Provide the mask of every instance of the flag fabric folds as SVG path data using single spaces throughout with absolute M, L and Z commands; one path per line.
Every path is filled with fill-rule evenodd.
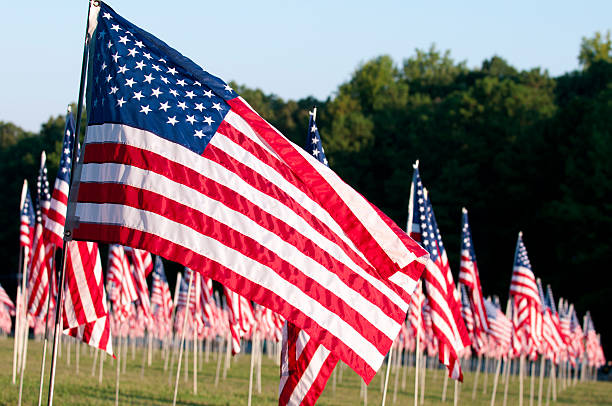
M 88 87 L 88 129 L 74 178 L 66 223 L 75 239 L 118 243 L 146 250 L 189 267 L 285 317 L 335 353 L 369 383 L 377 371 L 404 321 L 409 298 L 428 258 L 425 252 L 386 216 L 345 183 L 335 173 L 297 147 L 259 116 L 229 85 L 205 71 L 155 37 L 132 24 L 101 2 L 99 7 L 92 7 Z
M 110 322 L 108 315 L 100 255 L 97 244 L 92 242 L 71 241 L 66 244 L 65 289 L 63 312 L 62 316 L 64 333 L 80 339 L 87 344 L 105 351 L 113 356 Z
M 66 122 L 60 162 L 51 197 L 48 214 L 45 224 L 45 240 L 49 243 L 61 248 L 63 247 L 64 227 L 65 223 L 71 172 L 72 158 L 72 150 L 74 142 L 75 132 L 75 122 L 71 111 L 69 111 L 66 118 Z
M 25 247 L 27 251 L 24 257 L 25 262 L 29 260 L 29 256 L 32 251 L 35 223 L 36 222 L 33 205 L 28 186 L 27 181 L 25 179 L 22 191 L 22 204 L 20 210 L 20 246 Z
M 443 245 L 433 212 L 433 208 L 421 181 L 418 167 L 415 166 L 411 191 L 411 206 L 412 211 L 409 215 L 413 224 L 412 229 L 415 233 L 415 224 L 423 245 L 430 255 L 431 260 L 427 264 L 424 276 L 428 300 L 431 311 L 432 325 L 433 331 L 439 341 L 439 361 L 448 367 L 450 378 L 461 380 L 463 376 L 458 358 L 464 350 L 470 344 L 469 335 L 461 315 L 460 298 L 455 288 Z

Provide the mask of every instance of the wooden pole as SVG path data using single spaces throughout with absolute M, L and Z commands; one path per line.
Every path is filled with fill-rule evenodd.
M 511 366 L 510 362 L 507 362 L 507 364 L 505 370 L 504 398 L 503 402 L 503 406 L 506 406 L 507 402 L 508 388 L 509 386 Z
M 178 384 L 180 375 L 181 363 L 182 359 L 183 349 L 185 338 L 185 332 L 187 324 L 187 321 L 189 310 L 190 297 L 192 284 L 194 279 L 193 270 L 189 281 L 187 294 L 185 307 L 185 311 L 183 323 L 183 327 L 181 333 L 180 345 L 179 350 L 179 356 L 176 376 L 173 401 L 173 406 L 176 406 L 176 402 L 178 389 Z
M 28 329 L 27 324 L 25 324 L 24 335 L 24 339 L 23 337 L 24 342 L 23 346 L 21 366 L 20 375 L 20 383 L 19 388 L 18 405 L 20 406 L 22 402 L 23 379 L 25 371 L 27 358 L 28 336 Z
M 490 365 L 490 358 L 486 356 L 485 357 L 484 374 L 483 393 L 482 391 L 483 395 L 487 393 L 488 380 Z
M 392 345 L 389 354 L 386 371 L 385 373 L 384 386 L 382 396 L 382 401 L 381 406 L 384 406 L 386 401 L 386 396 L 388 388 L 389 376 L 392 365 L 394 351 L 393 344 Z
M 170 321 L 171 319 L 171 331 L 169 339 L 172 347 L 172 363 L 171 370 L 173 370 L 174 359 L 175 355 L 174 348 L 175 350 L 175 339 L 174 324 L 176 306 L 180 287 L 182 274 L 179 272 L 177 276 L 174 294 L 174 307 L 173 305 Z M 164 364 L 164 371 L 167 371 L 168 367 L 168 362 L 169 358 L 167 354 Z
M 420 386 L 421 384 L 420 393 L 420 404 L 423 405 L 424 403 L 425 384 L 426 376 L 427 362 L 428 358 L 425 354 L 425 352 L 423 352 L 422 356 L 423 358 L 421 364 L 421 377 Z
M 541 406 L 542 402 L 543 390 L 543 382 L 545 371 L 545 359 L 543 355 L 540 355 L 541 359 L 540 366 L 539 389 L 538 396 L 538 406 Z
M 495 402 L 497 387 L 499 376 L 501 366 L 502 358 L 503 357 L 499 356 L 494 377 L 494 381 L 493 385 L 491 401 L 490 406 L 494 406 Z
M 222 359 L 223 358 L 221 354 L 223 346 L 224 341 L 222 337 L 221 340 L 218 346 L 217 351 L 217 363 L 215 381 L 215 387 L 217 387 L 219 382 L 220 371 Z M 230 345 L 229 340 L 226 344 L 226 345 Z
M 103 367 L 106 356 L 106 352 L 104 351 L 103 351 L 100 356 L 99 369 L 99 376 L 98 381 L 99 385 L 101 385 L 103 380 Z
M 119 391 L 120 373 L 121 361 L 118 357 L 117 359 L 116 366 L 116 385 L 115 402 L 115 406 L 118 406 L 119 402 Z M 119 353 L 121 353 L 121 341 L 125 341 L 126 337 L 121 337 L 118 339 L 119 347 Z
M 530 391 L 530 399 L 529 406 L 533 406 L 535 387 L 535 361 L 531 361 L 530 372 L 531 376 Z
M 459 381 L 456 378 L 454 381 L 454 406 L 458 406 L 459 399 L 460 393 Z
M 194 319 L 193 330 L 193 392 L 195 396 L 197 393 L 197 378 L 198 362 L 198 358 L 197 353 L 198 349 L 197 330 L 195 321 Z
M 249 378 L 248 397 L 248 401 L 247 406 L 251 406 L 253 387 L 253 378 L 255 362 L 256 354 L 255 355 L 257 343 L 257 331 L 253 337 L 251 348 L 251 352 L 250 369 Z
M 475 400 L 478 383 L 479 376 L 481 367 L 482 355 L 480 354 L 479 353 L 476 369 L 473 387 L 472 394 L 472 400 Z
M 442 403 L 446 401 L 447 390 L 448 380 L 448 375 L 446 372 L 444 375 L 444 380 L 442 392 L 441 399 Z
M 524 365 L 525 357 L 526 356 L 522 355 L 520 356 L 519 367 L 519 406 L 523 406 L 523 389 L 524 389 L 523 385 L 524 369 Z
M 419 379 L 419 375 L 420 371 L 419 369 L 420 355 L 420 343 L 418 330 L 421 327 L 417 326 L 416 342 L 415 357 L 415 375 L 414 398 L 414 406 L 418 406 L 418 401 Z
M 15 322 L 14 337 L 13 367 L 12 382 L 13 385 L 16 384 L 16 379 L 17 369 L 19 364 L 18 360 L 22 359 L 18 355 L 20 354 L 20 350 L 19 346 L 21 338 L 21 324 L 22 312 L 21 308 L 22 298 L 21 300 L 22 291 L 20 285 L 17 288 L 17 295 L 16 299 L 17 305 Z

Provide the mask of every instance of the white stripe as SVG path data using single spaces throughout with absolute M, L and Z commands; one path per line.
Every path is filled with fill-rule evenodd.
M 73 270 L 80 300 L 83 306 L 83 311 L 87 322 L 91 322 L 97 319 L 97 315 L 95 311 L 95 306 L 92 300 L 89 286 L 87 282 L 87 278 L 81 256 L 79 246 L 77 242 L 69 242 L 69 250 L 70 256 L 73 266 Z
M 311 359 L 309 360 L 307 368 L 304 370 L 301 378 L 294 389 L 288 402 L 288 405 L 300 405 L 317 378 L 330 353 L 331 352 L 321 345 L 319 345 L 316 350 Z
M 205 257 L 218 262 L 239 275 L 271 291 L 276 292 L 291 305 L 299 309 L 323 328 L 352 348 L 372 369 L 377 370 L 384 358 L 378 349 L 339 316 L 308 296 L 294 285 L 283 279 L 278 277 L 276 273 L 267 267 L 222 244 L 216 240 L 202 235 L 190 228 L 153 213 L 139 210 L 130 207 L 112 204 L 76 203 L 76 215 L 83 223 L 114 224 L 158 235 L 163 235 L 169 240 Z M 399 334 L 400 324 L 396 324 L 393 336 Z
M 335 273 L 329 270 L 294 246 L 286 242 L 279 236 L 261 226 L 247 216 L 231 209 L 189 187 L 173 181 L 161 175 L 135 167 L 109 163 L 104 164 L 84 164 L 81 175 L 81 182 L 96 181 L 102 183 L 107 182 L 117 182 L 124 185 L 128 185 L 157 193 L 200 212 L 204 215 L 230 227 L 240 233 L 253 239 L 274 253 L 280 258 L 294 266 L 307 276 L 317 281 L 372 323 L 391 339 L 395 338 L 398 323 L 390 317 L 381 309 L 352 288 Z M 327 244 L 321 248 L 327 251 Z M 408 310 L 406 305 L 404 311 Z
M 385 252 L 400 268 L 404 268 L 417 258 L 405 245 L 401 240 L 389 226 L 383 221 L 372 207 L 370 203 L 338 177 L 331 169 L 288 140 L 287 140 L 310 164 L 330 185 L 347 206 L 356 216 Z M 270 125 L 270 127 L 276 131 L 279 137 L 285 138 L 280 132 Z M 255 110 L 250 109 L 256 114 Z M 226 115 L 226 121 L 229 121 Z
M 47 217 L 45 224 L 45 228 L 50 231 L 57 235 L 61 238 L 63 238 L 64 226 L 58 223 L 51 219 L 51 218 Z

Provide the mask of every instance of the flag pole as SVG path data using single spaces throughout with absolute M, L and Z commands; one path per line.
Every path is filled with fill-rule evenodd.
M 181 365 L 183 351 L 183 347 L 185 338 L 185 333 L 190 303 L 190 296 L 192 284 L 194 277 L 194 271 L 191 270 L 191 273 L 187 293 L 185 308 L 185 312 L 183 322 L 183 327 L 181 333 L 181 337 L 179 350 L 179 354 L 175 384 L 173 402 L 173 406 L 176 406 L 176 402 Z
M 53 253 L 51 259 L 51 265 L 49 273 L 49 282 L 47 304 L 47 312 L 45 320 L 45 326 L 43 344 L 43 351 L 41 365 L 40 376 L 39 391 L 38 402 L 38 406 L 41 406 L 42 400 L 42 391 L 44 380 L 44 375 L 46 359 L 47 348 L 48 338 L 48 321 L 50 310 L 52 280 L 53 281 L 52 275 L 55 270 L 55 262 L 56 247 L 54 244 L 53 249 Z M 70 112 L 70 106 L 69 109 Z
M 92 8 L 92 2 L 94 8 L 99 8 L 99 1 L 94 0 L 88 2 L 88 10 L 86 23 L 83 54 L 80 80 L 75 133 L 71 154 L 72 158 L 71 167 L 72 174 L 76 160 L 76 146 L 78 142 L 80 134 L 80 128 L 83 106 L 84 92 L 88 58 L 89 44 L 91 37 L 89 30 L 89 26 Z M 65 268 L 66 260 L 65 249 L 62 250 L 60 269 L 60 282 L 57 293 L 54 335 L 49 383 L 48 402 L 48 406 L 52 406 L 53 402 L 58 342 L 61 333 L 60 328 L 61 317 L 63 305 L 63 293 L 65 282 Z M 70 240 L 72 233 L 68 230 L 64 230 L 64 241 Z M 70 189 L 69 191 L 69 201 L 70 199 Z
M 385 376 L 384 386 L 381 405 L 383 406 L 385 405 L 386 397 L 388 386 L 390 370 L 392 366 L 394 351 L 394 347 L 392 343 L 392 345 L 389 354 Z
M 14 341 L 13 368 L 12 384 L 16 384 L 16 375 L 17 371 L 19 347 L 21 334 L 22 325 L 21 320 L 23 310 L 24 311 L 18 303 L 16 310 Z M 18 272 L 18 276 L 21 276 L 21 294 L 23 295 L 25 287 L 26 273 L 26 268 L 25 264 L 27 263 L 26 246 L 20 248 L 19 253 Z M 26 179 L 24 179 L 20 202 L 20 215 L 24 205 L 27 194 L 28 187 L 28 183 Z M 18 281 L 18 291 L 20 289 Z M 19 294 L 17 297 L 19 303 Z

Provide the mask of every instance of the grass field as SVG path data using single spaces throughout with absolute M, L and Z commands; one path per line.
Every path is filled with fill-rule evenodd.
M 58 362 L 55 395 L 55 405 L 113 405 L 115 398 L 115 366 L 106 358 L 102 385 L 98 385 L 98 367 L 92 377 L 93 358 L 88 348 L 82 346 L 78 374 L 75 367 L 75 345 L 71 344 L 71 365 L 67 365 L 68 359 L 65 344 Z M 242 405 L 247 403 L 250 355 L 240 355 L 233 360 L 226 380 L 220 380 L 218 387 L 214 386 L 216 363 L 213 355 L 209 362 L 203 364 L 198 376 L 198 395 L 193 395 L 192 358 L 189 359 L 189 377 L 186 382 L 181 376 L 177 405 Z M 120 404 L 137 405 L 166 405 L 172 403 L 174 377 L 170 380 L 168 374 L 163 371 L 164 363 L 159 351 L 155 353 L 152 366 L 146 367 L 142 376 L 142 350 L 138 348 L 133 358 L 131 347 L 128 354 L 126 372 L 120 376 Z M 612 383 L 602 382 L 579 383 L 576 387 L 571 387 L 559 393 L 556 405 L 612 405 Z M 331 378 L 317 405 L 339 405 L 353 406 L 364 404 L 360 397 L 360 382 L 356 374 L 344 367 L 342 382 L 338 382 L 334 394 Z M 15 386 L 12 382 L 13 339 L 0 339 L 0 405 L 17 405 L 19 377 Z M 30 340 L 24 382 L 23 405 L 37 405 L 42 342 Z M 262 392 L 253 394 L 253 405 L 276 405 L 279 377 L 278 366 L 264 354 L 262 368 Z M 441 370 L 427 370 L 425 405 L 452 405 L 454 385 L 449 380 L 447 402 L 440 401 L 444 377 Z M 473 374 L 467 372 L 460 397 L 460 405 L 489 405 L 493 383 L 492 374 L 488 380 L 487 395 L 482 394 L 482 374 L 476 401 L 471 400 Z M 393 403 L 394 376 L 391 374 L 391 383 L 387 398 L 387 405 L 413 405 L 414 376 L 412 371 L 407 374 L 406 389 L 401 389 L 402 375 L 398 380 L 397 401 Z M 381 381 L 383 374 L 379 373 L 368 387 L 368 405 L 381 404 Z M 508 394 L 508 405 L 518 405 L 518 379 L 511 376 Z M 503 405 L 503 385 L 499 384 L 496 404 Z M 525 406 L 529 405 L 529 382 L 525 382 Z M 45 405 L 48 381 L 47 375 L 44 388 Z

